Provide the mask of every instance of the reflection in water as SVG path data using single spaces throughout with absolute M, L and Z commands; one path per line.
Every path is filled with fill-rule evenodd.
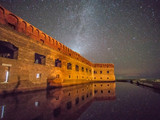
M 3 99 L 0 99 L 1 103 L 0 102 L 1 110 L 1 119 L 10 120 L 8 119 L 25 120 L 30 120 L 30 119 L 34 120 L 45 119 L 50 120 L 73 119 L 77 119 L 90 105 L 93 101 L 106 100 L 113 100 L 116 98 L 115 95 L 115 83 L 94 83 L 90 84 L 82 85 L 66 87 L 62 88 L 58 88 L 50 91 L 47 91 L 47 93 L 44 91 L 32 93 L 18 95 L 13 97 L 7 97 Z M 18 103 L 17 101 L 18 98 Z
M 1 108 L 1 120 L 4 116 L 4 112 L 5 106 L 4 104 Z

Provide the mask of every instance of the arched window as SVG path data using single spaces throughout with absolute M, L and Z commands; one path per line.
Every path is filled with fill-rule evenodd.
M 88 74 L 88 69 L 86 67 L 86 71 Z
M 79 66 L 77 64 L 75 67 L 76 72 L 77 71 L 79 71 Z
M 82 67 L 82 72 L 84 72 L 84 67 Z
M 97 74 L 97 71 L 94 71 L 94 74 Z
M 71 63 L 67 63 L 67 69 L 71 70 L 72 68 L 72 64 Z

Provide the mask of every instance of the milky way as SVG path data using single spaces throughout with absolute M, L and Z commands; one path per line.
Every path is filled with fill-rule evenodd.
M 92 62 L 97 63 L 115 63 L 115 73 L 117 78 L 155 78 L 160 77 L 160 0 L 93 0 L 0 0 L 0 4 L 4 7 L 33 25 L 46 33 L 72 49 L 80 54 Z

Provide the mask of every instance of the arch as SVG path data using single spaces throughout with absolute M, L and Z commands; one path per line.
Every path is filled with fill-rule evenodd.
M 79 71 L 79 66 L 77 65 L 75 65 L 75 70 L 78 71 Z
M 59 44 L 60 46 L 58 47 L 62 48 L 62 44 L 60 42 Z
M 37 28 L 34 33 L 36 37 L 39 37 L 39 30 Z
M 52 44 L 52 42 L 50 36 L 48 36 L 48 42 Z
M 5 16 L 4 18 L 5 11 L 1 6 L 0 8 L 0 22 L 1 24 L 5 24 Z
M 0 41 L 0 57 L 2 57 L 12 59 L 17 59 L 18 57 L 18 47 L 17 47 L 11 43 L 10 42 Z
M 25 21 L 23 21 L 20 23 L 19 30 L 19 31 L 25 33 L 26 32 L 27 24 Z
M 56 41 L 56 46 L 58 46 L 58 41 Z
M 29 33 L 33 33 L 33 26 L 31 25 L 30 24 L 27 28 L 27 32 Z
M 71 63 L 67 63 L 67 69 L 70 70 L 72 69 L 72 64 Z
M 41 36 L 42 39 L 46 39 L 44 38 L 46 37 L 44 33 L 42 33 Z
M 52 39 L 53 45 L 54 43 L 54 39 Z
M 15 29 L 16 29 L 16 27 L 18 23 L 18 17 L 12 14 L 8 14 L 10 15 L 7 15 L 6 19 L 8 23 L 8 25 Z
M 41 38 L 40 36 L 40 41 L 41 41 L 43 45 L 46 39 L 46 35 L 43 33 L 40 34 Z
M 4 10 L 1 6 L 0 9 L 0 18 L 4 16 Z

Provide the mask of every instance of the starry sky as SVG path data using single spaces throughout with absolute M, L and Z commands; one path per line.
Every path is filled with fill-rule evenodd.
M 70 48 L 75 51 L 79 53 L 83 56 L 89 60 L 94 63 L 113 63 L 115 66 L 116 79 L 138 78 L 160 78 L 160 0 L 0 0 L 0 4 L 7 9 L 28 22 L 46 33 Z

